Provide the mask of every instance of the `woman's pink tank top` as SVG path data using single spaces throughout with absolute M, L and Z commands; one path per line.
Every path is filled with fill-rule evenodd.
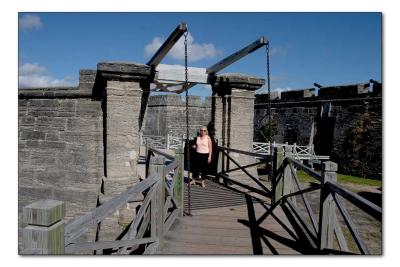
M 206 135 L 201 138 L 202 137 L 197 137 L 197 139 L 196 143 L 197 147 L 196 151 L 199 153 L 208 153 L 210 152 L 209 145 L 209 137 L 210 136 Z

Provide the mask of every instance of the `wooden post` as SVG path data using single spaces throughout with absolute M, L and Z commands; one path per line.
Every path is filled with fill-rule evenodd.
M 64 254 L 65 250 L 64 233 L 64 223 L 63 219 L 65 215 L 65 203 L 61 201 L 45 199 L 35 202 L 23 208 L 23 222 L 29 225 L 23 229 L 23 254 L 46 254 L 51 255 L 60 254 Z
M 166 138 L 166 148 L 167 150 L 170 149 L 170 137 L 169 133 L 167 133 Z
M 139 150 L 138 154 L 140 158 L 140 156 L 142 151 L 141 152 L 141 148 L 144 144 L 143 143 L 143 132 L 141 131 L 139 131 Z
M 175 150 L 175 158 L 179 163 L 179 164 L 175 171 L 176 171 L 175 178 L 175 184 L 173 190 L 173 196 L 179 206 L 179 215 L 183 217 L 184 205 L 184 160 L 183 149 L 179 148 Z
M 319 249 L 332 248 L 333 242 L 334 228 L 334 224 L 335 204 L 333 198 L 327 185 L 328 182 L 333 183 L 337 183 L 337 164 L 331 161 L 323 162 L 322 169 L 322 173 L 320 203 L 320 207 L 319 226 L 318 237 Z
M 283 175 L 278 175 L 278 170 L 282 164 L 283 163 L 284 155 L 283 147 L 275 147 L 274 150 L 273 169 L 272 190 L 272 204 L 275 204 L 282 196 L 283 191 L 283 187 L 282 183 Z
M 156 192 L 154 202 L 151 207 L 151 225 L 152 237 L 157 238 L 158 242 L 158 250 L 162 249 L 163 242 L 164 236 L 163 238 L 164 232 L 164 214 L 165 192 L 165 167 L 164 163 L 166 158 L 160 156 L 156 156 L 151 158 L 149 168 L 149 175 L 156 173 L 159 179 L 155 186 L 156 186 Z
M 294 192 L 294 182 L 292 176 L 291 168 L 290 168 L 289 164 L 287 164 L 284 170 L 283 176 L 283 195 L 286 195 L 291 193 Z M 285 146 L 285 158 L 293 158 L 293 152 L 295 149 L 295 145 L 297 144 L 294 144 L 294 146 Z M 295 197 L 291 197 L 289 198 L 294 205 L 296 205 L 296 201 Z

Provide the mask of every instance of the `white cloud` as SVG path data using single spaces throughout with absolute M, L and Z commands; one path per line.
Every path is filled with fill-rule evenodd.
M 22 30 L 38 30 L 42 28 L 43 26 L 43 24 L 39 16 L 35 15 L 31 15 L 27 14 L 27 15 L 22 16 L 19 21 L 19 28 Z
M 19 88 L 34 88 L 53 87 L 72 86 L 73 82 L 70 77 L 66 77 L 62 79 L 58 79 L 53 77 L 49 75 L 47 70 L 45 67 L 41 66 L 37 63 L 26 63 L 19 67 Z
M 289 48 L 288 46 L 276 46 L 278 47 L 274 47 L 270 48 L 270 56 L 286 56 L 288 54 Z
M 278 92 L 279 94 L 284 91 L 289 91 L 294 89 L 289 87 L 283 88 L 285 87 L 280 87 L 278 88 L 271 88 L 271 92 Z M 255 92 L 258 94 L 261 94 L 268 93 L 267 86 L 265 85 L 263 86 Z
M 216 48 L 213 44 L 209 43 L 202 44 L 194 42 L 193 36 L 189 33 L 187 38 L 188 48 L 188 61 L 192 62 L 208 58 L 211 58 L 221 54 L 221 51 Z M 184 60 L 184 39 L 182 36 L 167 55 L 172 58 L 178 60 Z M 154 37 L 151 43 L 147 44 L 145 47 L 145 55 L 150 58 L 161 46 L 164 42 L 166 38 L 160 37 Z
M 47 71 L 45 67 L 41 66 L 37 63 L 26 63 L 20 67 L 19 70 L 19 74 L 21 75 L 28 76 L 28 75 L 43 74 L 47 72 Z

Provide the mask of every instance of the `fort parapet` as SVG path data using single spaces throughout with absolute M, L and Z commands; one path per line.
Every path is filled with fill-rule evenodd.
M 275 141 L 281 143 L 295 143 L 303 145 L 313 143 L 317 154 L 331 156 L 332 160 L 338 163 L 341 172 L 361 176 L 380 179 L 382 175 L 382 85 L 378 83 L 362 83 L 348 85 L 324 87 L 319 88 L 318 93 L 314 88 L 281 92 L 280 97 L 275 97 L 271 94 L 271 106 L 272 118 L 276 125 L 277 134 L 273 137 Z M 268 122 L 268 94 L 263 94 L 256 95 L 255 106 L 254 132 L 256 139 L 260 140 L 259 129 Z

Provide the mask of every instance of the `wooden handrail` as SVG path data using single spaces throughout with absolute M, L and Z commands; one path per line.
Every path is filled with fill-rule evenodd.
M 149 147 L 149 150 L 155 153 L 165 157 L 166 158 L 170 160 L 174 160 L 176 158 L 173 155 L 169 154 L 166 152 L 164 152 L 160 150 L 156 149 L 152 147 Z
M 327 183 L 331 191 L 331 192 L 339 194 L 341 196 L 347 200 L 351 203 L 379 221 L 382 221 L 382 208 L 379 207 L 373 203 L 368 200 L 349 190 L 337 184 L 332 183 L 328 182 L 330 183 Z
M 305 165 L 299 161 L 292 158 L 287 158 L 289 157 L 285 158 L 289 163 L 293 163 L 296 167 L 298 167 L 308 174 L 309 175 L 319 181 L 321 181 L 321 174 L 317 172 L 309 167 Z
M 288 202 L 292 212 L 296 213 L 297 219 L 306 232 L 304 234 L 309 235 L 312 231 L 306 227 L 305 221 L 299 217 L 300 211 L 295 203 L 290 202 L 290 197 L 297 195 L 301 195 L 307 212 L 311 220 L 311 224 L 316 231 L 316 222 L 313 218 L 312 212 L 310 205 L 305 197 L 303 199 L 303 194 L 313 190 L 308 190 L 302 189 L 297 177 L 295 167 L 303 170 L 312 177 L 321 182 L 321 184 L 313 187 L 315 189 L 321 189 L 320 201 L 322 201 L 319 212 L 320 218 L 318 223 L 319 227 L 317 231 L 318 237 L 318 248 L 321 251 L 332 249 L 332 235 L 336 235 L 341 251 L 349 253 L 348 246 L 337 218 L 334 206 L 336 206 L 343 218 L 354 240 L 362 254 L 369 254 L 368 250 L 361 237 L 358 233 L 357 229 L 345 207 L 341 204 L 340 200 L 337 196 L 339 195 L 378 221 L 382 222 L 382 208 L 353 192 L 336 183 L 337 164 L 330 162 L 325 163 L 321 174 L 313 170 L 299 161 L 294 159 L 293 149 L 288 148 L 286 152 L 284 160 L 277 161 L 276 172 L 273 178 L 282 177 L 277 183 L 281 183 L 288 178 L 294 180 L 298 190 L 283 192 L 281 188 L 277 188 L 273 187 L 273 193 L 282 191 L 275 205 L 283 205 Z M 271 211 L 261 216 L 260 221 L 264 220 L 271 212 Z M 290 178 L 288 175 L 286 168 L 290 168 Z M 288 183 L 284 186 L 294 186 Z M 276 150 L 276 157 L 279 156 Z M 333 203 L 333 205 L 329 201 Z
M 266 159 L 271 158 L 271 156 L 270 155 L 266 155 L 258 153 L 250 152 L 236 149 L 220 146 L 218 146 L 217 149 L 223 150 L 231 152 L 234 152 L 240 154 L 256 157 Z

